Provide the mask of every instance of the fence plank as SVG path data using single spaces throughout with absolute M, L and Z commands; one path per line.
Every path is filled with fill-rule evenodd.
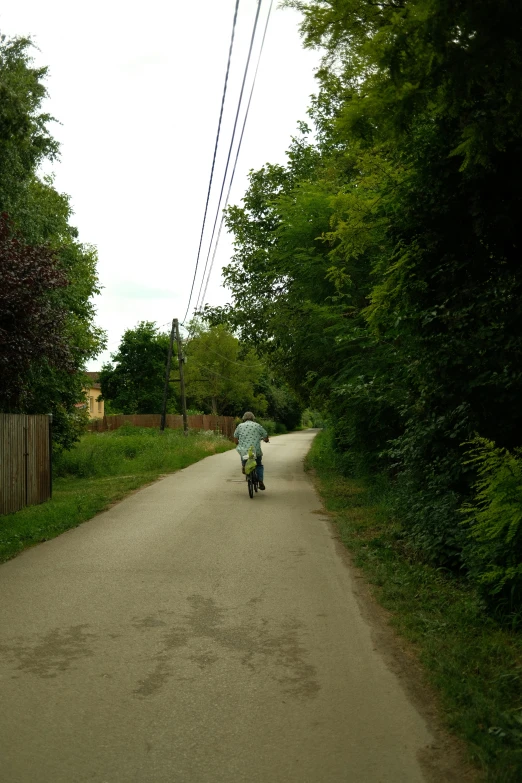
M 37 473 L 38 467 L 36 450 L 37 448 L 37 430 L 35 417 L 26 417 L 25 436 L 25 450 L 26 494 L 26 505 L 31 505 L 38 502 L 38 478 Z
M 49 447 L 49 420 L 47 415 L 28 416 L 27 429 L 28 439 L 27 443 L 28 461 L 27 479 L 28 477 L 27 501 L 28 505 L 44 502 L 50 495 L 50 470 Z
M 11 489 L 10 493 L 11 501 L 11 506 L 15 511 L 26 505 L 26 475 L 25 462 L 26 456 L 25 441 L 26 415 L 13 416 L 9 416 L 10 422 L 10 427 L 11 439 L 13 446 L 11 453 L 7 453 L 8 461 L 11 456 L 11 470 L 10 483 Z
M 183 419 L 182 415 L 172 414 L 167 414 L 166 419 L 166 427 L 173 429 L 183 429 Z
M 19 497 L 25 497 L 25 483 L 21 483 L 24 474 L 19 475 L 20 464 L 23 459 L 23 451 L 21 447 L 20 429 L 23 435 L 23 423 L 24 417 L 15 418 L 7 414 L 0 414 L 0 424 L 2 448 L 2 485 L 0 489 L 0 513 L 8 513 L 21 507 Z

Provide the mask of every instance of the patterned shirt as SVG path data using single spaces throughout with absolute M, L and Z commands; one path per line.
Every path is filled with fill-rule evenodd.
M 255 456 L 262 456 L 260 440 L 267 437 L 267 431 L 261 425 L 254 421 L 248 420 L 237 426 L 233 438 L 237 438 L 239 442 L 236 449 L 242 457 L 247 457 L 250 446 L 253 447 Z

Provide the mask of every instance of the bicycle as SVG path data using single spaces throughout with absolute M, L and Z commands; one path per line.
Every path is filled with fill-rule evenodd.
M 245 472 L 249 496 L 252 500 L 255 491 L 256 494 L 258 491 L 259 480 L 257 472 L 257 463 L 251 446 L 249 449 L 247 461 L 245 465 Z

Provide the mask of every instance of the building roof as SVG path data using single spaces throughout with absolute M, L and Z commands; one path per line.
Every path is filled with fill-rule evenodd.
M 99 382 L 99 377 L 100 373 L 98 372 L 94 372 L 90 371 L 92 372 L 86 372 L 85 374 L 89 379 L 92 387 L 98 389 L 102 388 Z

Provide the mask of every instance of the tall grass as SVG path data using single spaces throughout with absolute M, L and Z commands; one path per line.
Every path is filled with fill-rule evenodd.
M 142 428 L 126 425 L 112 432 L 94 433 L 86 434 L 75 448 L 61 454 L 55 463 L 55 477 L 75 476 L 81 478 L 105 477 L 133 474 L 166 473 L 183 468 L 204 457 L 230 448 L 229 442 L 212 431 L 190 431 L 186 437 L 182 430 L 167 429 L 162 433 L 152 428 Z

